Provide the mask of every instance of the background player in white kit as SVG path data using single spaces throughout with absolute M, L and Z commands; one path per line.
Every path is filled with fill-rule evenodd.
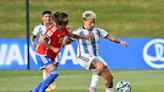
M 31 37 L 32 45 L 35 49 L 37 45 L 35 41 L 36 37 L 39 36 L 39 37 L 43 35 L 41 34 L 44 34 L 45 30 L 46 32 L 47 27 L 51 25 L 52 24 L 51 19 L 51 11 L 43 11 L 42 14 L 41 19 L 42 17 L 43 22 L 36 26 L 35 27 L 33 31 Z
M 32 33 L 31 38 L 32 45 L 35 49 L 37 46 L 37 44 L 35 40 L 37 37 L 40 37 L 44 34 L 48 27 L 49 26 L 52 24 L 51 19 L 51 13 L 52 15 L 51 11 L 43 11 L 42 14 L 41 19 L 42 17 L 43 22 L 35 27 Z M 46 91 L 50 91 L 55 89 L 56 87 L 56 85 L 54 81 L 46 90 Z M 43 79 L 47 79 L 45 78 L 49 75 L 48 74 L 43 68 Z M 56 62 L 54 63 L 58 62 L 58 58 L 56 58 L 54 62 Z
M 92 11 L 88 10 L 89 11 L 85 11 L 82 15 L 84 24 L 83 23 L 83 27 L 81 27 L 75 31 L 74 30 L 74 34 L 83 35 L 85 36 L 86 34 L 91 33 L 93 35 L 90 39 L 90 40 L 81 39 L 77 39 L 78 43 L 77 59 L 80 65 L 86 69 L 91 70 L 93 71 L 91 83 L 90 87 L 88 88 L 88 92 L 96 92 L 96 87 L 99 80 L 99 76 L 102 76 L 104 78 L 105 82 L 105 87 L 106 92 L 113 92 L 113 76 L 107 65 L 107 64 L 99 55 L 99 45 L 100 37 L 102 37 L 112 41 L 120 44 L 126 47 L 129 45 L 127 43 L 116 38 L 107 32 L 103 29 L 95 27 L 96 14 Z M 69 40 L 67 40 L 66 39 L 65 44 L 68 44 L 69 42 Z M 75 40 L 74 38 L 73 40 Z

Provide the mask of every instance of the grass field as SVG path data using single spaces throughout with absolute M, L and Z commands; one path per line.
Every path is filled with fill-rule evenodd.
M 133 37 L 138 38 L 142 37 L 146 38 L 153 37 L 164 37 L 164 0 L 30 0 L 30 32 L 32 32 L 33 28 L 41 22 L 41 18 L 40 18 L 42 11 L 46 10 L 50 10 L 53 12 L 59 11 L 60 12 L 65 12 L 69 14 L 70 18 L 70 26 L 75 29 L 82 25 L 82 21 L 81 16 L 82 12 L 89 9 L 95 11 L 97 15 L 97 19 L 96 26 L 103 28 L 109 32 L 113 33 L 115 35 L 120 38 L 124 37 L 126 38 Z M 1 35 L 0 33 L 0 38 L 26 38 L 26 25 L 25 0 L 0 0 L 0 29 Z M 132 86 L 132 92 L 164 92 L 164 70 L 112 70 L 114 77 L 114 88 L 118 81 L 123 80 L 127 80 L 131 82 Z M 27 92 L 35 86 L 42 79 L 41 74 L 42 76 L 42 71 L 35 71 L 27 70 L 29 71 L 21 70 L 0 70 L 0 92 Z M 87 92 L 87 88 L 89 87 L 90 83 L 91 74 L 89 71 L 77 70 L 59 70 L 60 76 L 56 79 L 57 85 L 57 89 L 53 92 Z M 105 92 L 104 85 L 104 81 L 101 79 L 98 86 L 97 92 Z
M 82 21 L 81 16 L 82 12 L 89 9 L 95 11 L 97 15 L 97 23 L 96 25 L 103 28 L 108 31 L 113 33 L 118 37 L 145 37 L 143 38 L 152 37 L 164 37 L 164 0 L 41 0 L 43 1 L 37 0 L 29 0 L 30 2 L 30 33 L 33 29 L 33 28 L 41 22 L 41 18 L 40 18 L 42 11 L 46 10 L 50 10 L 53 12 L 59 11 L 60 12 L 67 12 L 70 16 L 70 24 L 73 30 L 74 29 L 75 29 L 82 25 Z M 0 20 L 1 18 L 0 24 L 1 32 L 4 34 L 0 34 L 0 38 L 25 38 L 26 36 L 26 32 L 25 1 L 27 0 L 0 0 Z
M 112 70 L 114 77 L 114 87 L 119 80 L 127 80 L 131 82 L 132 86 L 132 92 L 164 92 L 164 80 L 163 82 L 164 76 L 164 71 L 162 70 Z M 42 75 L 41 71 L 25 71 L 21 70 L 17 71 L 5 70 L 4 71 L 0 71 L 0 92 L 27 92 L 32 88 L 42 79 L 41 75 Z M 91 74 L 90 71 L 78 70 L 61 70 L 59 71 L 60 75 L 56 80 L 57 84 L 57 87 L 55 91 L 52 92 L 87 92 L 87 89 L 90 83 Z M 101 78 L 99 83 L 97 92 L 104 92 L 104 82 L 102 78 Z

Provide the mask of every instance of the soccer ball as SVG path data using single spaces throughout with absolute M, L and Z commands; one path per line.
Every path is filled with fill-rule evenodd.
M 116 86 L 116 88 L 117 92 L 131 92 L 131 83 L 125 80 L 121 80 L 123 81 L 119 81 Z

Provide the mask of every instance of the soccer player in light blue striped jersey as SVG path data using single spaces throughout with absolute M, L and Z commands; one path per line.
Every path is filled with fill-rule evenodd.
M 84 35 L 84 36 L 91 32 L 92 36 L 90 39 L 91 40 L 81 39 L 77 39 L 78 43 L 77 59 L 80 65 L 86 69 L 91 70 L 93 71 L 91 83 L 90 87 L 88 88 L 88 92 L 96 92 L 96 87 L 99 80 L 99 77 L 102 76 L 105 80 L 105 87 L 106 92 L 113 92 L 113 76 L 110 70 L 109 69 L 107 64 L 99 54 L 99 45 L 100 37 L 105 38 L 109 40 L 120 44 L 126 47 L 129 45 L 125 42 L 120 40 L 113 36 L 109 33 L 107 32 L 103 29 L 95 27 L 96 14 L 92 11 L 88 10 L 89 11 L 85 11 L 82 15 L 84 24 L 83 23 L 83 27 L 81 27 L 75 31 L 74 30 L 74 34 L 80 35 Z M 76 40 L 74 39 L 73 39 L 71 40 Z M 67 41 L 65 42 L 70 42 L 68 41 Z

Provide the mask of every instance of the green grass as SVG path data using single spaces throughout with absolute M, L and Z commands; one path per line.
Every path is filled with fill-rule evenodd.
M 164 92 L 164 81 L 163 83 L 164 75 L 164 71 L 162 70 L 112 70 L 112 72 L 114 76 L 114 88 L 116 84 L 116 83 L 121 80 L 127 80 L 131 82 L 132 86 L 132 92 Z M 37 84 L 42 78 L 42 72 L 40 71 L 25 71 L 21 70 L 17 71 L 11 70 L 1 70 L 0 73 L 1 74 L 0 79 L 0 92 L 27 92 Z M 60 75 L 56 80 L 57 84 L 57 87 L 55 91 L 52 92 L 87 92 L 87 89 L 90 84 L 91 75 L 90 71 L 78 70 L 61 70 L 59 71 Z M 97 92 L 104 92 L 104 82 L 102 78 L 101 78 L 99 82 Z
M 37 0 L 30 0 L 30 33 L 33 29 L 33 28 L 41 22 L 40 16 L 41 16 L 42 11 L 46 10 L 50 10 L 53 12 L 59 11 L 60 12 L 67 12 L 70 16 L 70 24 L 73 30 L 74 29 L 75 29 L 82 25 L 82 21 L 81 16 L 82 12 L 89 9 L 95 11 L 97 15 L 97 23 L 96 25 L 103 28 L 108 31 L 113 33 L 118 37 L 164 37 L 164 4 L 164 0 L 41 0 L 43 1 Z M 0 20 L 1 18 L 0 24 L 1 32 L 4 34 L 0 34 L 0 38 L 7 38 L 5 37 L 13 38 L 17 37 L 18 38 L 25 38 L 26 36 L 26 32 L 25 1 L 27 0 L 0 0 Z

